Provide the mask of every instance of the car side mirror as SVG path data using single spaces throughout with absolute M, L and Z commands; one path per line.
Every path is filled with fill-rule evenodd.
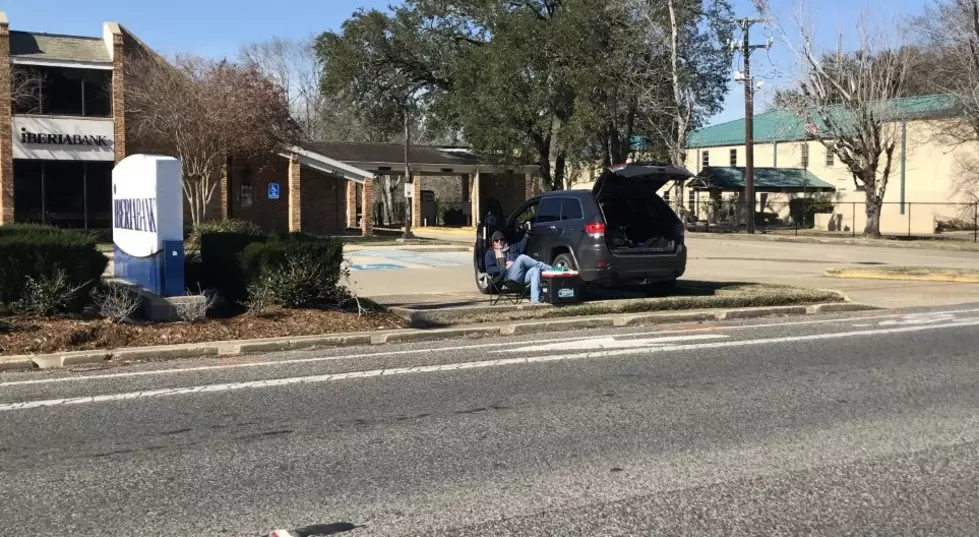
M 523 228 L 525 232 L 530 233 L 533 231 L 533 223 L 530 221 L 528 221 L 524 223 Z

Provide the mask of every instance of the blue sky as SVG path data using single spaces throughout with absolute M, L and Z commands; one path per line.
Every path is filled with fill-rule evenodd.
M 235 56 L 241 45 L 275 36 L 302 37 L 339 27 L 344 20 L 359 7 L 385 8 L 391 0 L 210 0 L 170 0 L 166 2 L 135 0 L 100 0 L 96 3 L 67 0 L 7 0 L 0 9 L 7 12 L 12 29 L 81 35 L 99 35 L 103 21 L 115 21 L 123 24 L 151 46 L 164 53 L 188 52 L 212 57 Z M 808 9 L 818 41 L 832 45 L 841 27 L 851 34 L 855 31 L 855 19 L 868 12 L 880 21 L 892 21 L 896 17 L 919 11 L 924 3 L 920 0 L 875 0 L 868 2 L 848 0 L 819 0 L 810 2 Z M 753 57 L 753 66 L 758 73 L 769 78 L 766 89 L 759 94 L 759 101 L 763 102 L 767 93 L 773 86 L 787 83 L 795 61 L 793 54 L 777 38 L 771 52 L 759 51 Z M 715 123 L 744 117 L 743 90 L 741 84 L 732 84 L 725 110 L 710 121 Z M 794 29 L 794 15 L 798 10 L 798 4 L 792 0 L 770 0 L 773 9 L 786 29 Z M 736 14 L 749 17 L 754 11 L 749 1 L 735 0 Z M 762 42 L 771 32 L 762 27 L 755 27 L 752 42 Z

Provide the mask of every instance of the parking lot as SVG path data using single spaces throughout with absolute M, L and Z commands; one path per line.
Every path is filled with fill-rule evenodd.
M 770 283 L 836 289 L 846 292 L 853 300 L 885 307 L 927 306 L 962 303 L 979 300 L 979 284 L 830 279 L 822 276 L 827 268 L 853 266 L 924 266 L 979 269 L 979 253 L 975 252 L 824 244 L 815 244 L 691 237 L 686 240 L 690 254 L 684 279 Z M 352 280 L 361 295 L 379 298 L 382 302 L 474 298 L 478 297 L 473 278 L 472 251 L 437 252 L 409 251 L 393 247 L 378 247 L 349 253 Z

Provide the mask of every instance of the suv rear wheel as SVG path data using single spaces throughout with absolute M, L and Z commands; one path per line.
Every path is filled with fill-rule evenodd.
M 551 264 L 554 267 L 564 266 L 566 269 L 574 271 L 578 269 L 573 257 L 570 254 L 566 253 L 562 253 L 555 257 L 555 258 Z

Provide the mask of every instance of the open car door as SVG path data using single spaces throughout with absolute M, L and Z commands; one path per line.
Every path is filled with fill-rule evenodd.
M 504 228 L 506 217 L 503 213 L 502 207 L 498 199 L 492 198 L 486 201 L 486 210 L 482 216 L 477 226 L 476 233 L 476 238 L 474 246 L 474 265 L 478 272 L 485 272 L 484 260 L 486 251 L 491 247 L 490 240 L 493 233 Z

